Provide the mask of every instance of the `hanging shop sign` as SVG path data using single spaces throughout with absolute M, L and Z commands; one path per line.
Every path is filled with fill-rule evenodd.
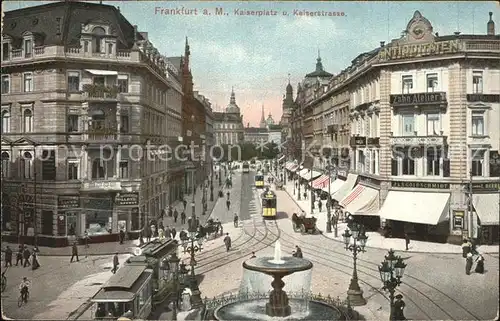
M 467 101 L 470 102 L 475 102 L 494 103 L 500 103 L 500 95 L 490 94 L 467 94 Z
M 115 200 L 115 204 L 118 206 L 137 206 L 139 203 L 139 194 L 137 193 L 120 193 L 116 195 Z

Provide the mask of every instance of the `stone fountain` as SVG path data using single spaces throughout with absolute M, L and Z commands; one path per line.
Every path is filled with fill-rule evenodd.
M 343 315 L 340 310 L 323 302 L 309 300 L 308 298 L 289 298 L 287 293 L 284 289 L 285 285 L 283 278 L 296 272 L 307 271 L 313 269 L 313 264 L 308 260 L 289 256 L 281 257 L 281 248 L 279 240 L 275 243 L 274 253 L 274 257 L 258 257 L 249 259 L 243 263 L 243 268 L 248 271 L 253 271 L 266 274 L 274 278 L 271 283 L 272 289 L 267 298 L 263 296 L 257 298 L 245 297 L 238 301 L 225 304 L 216 308 L 214 312 L 214 316 L 216 320 L 339 320 L 344 319 Z

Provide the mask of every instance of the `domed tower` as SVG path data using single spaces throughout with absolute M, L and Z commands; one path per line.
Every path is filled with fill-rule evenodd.
M 234 86 L 232 89 L 229 105 L 226 108 L 226 113 L 235 113 L 239 114 L 240 113 L 240 109 L 236 103 L 234 90 Z

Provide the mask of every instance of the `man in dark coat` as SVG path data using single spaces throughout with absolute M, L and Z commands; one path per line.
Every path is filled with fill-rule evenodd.
M 295 251 L 294 256 L 298 258 L 303 258 L 303 254 L 301 248 L 298 246 L 296 246 L 296 250 Z
M 12 266 L 12 257 L 13 253 L 12 249 L 8 246 L 6 246 L 5 253 L 5 267 L 8 267 L 8 265 Z
M 318 204 L 319 212 L 323 211 L 322 210 L 322 207 L 323 205 L 321 200 L 322 199 L 318 200 Z
M 169 226 L 167 226 L 164 230 L 165 235 L 166 239 L 170 239 L 172 236 L 172 232 Z
M 23 251 L 23 255 L 24 263 L 23 267 L 30 266 L 31 266 L 30 259 L 31 253 L 26 245 Z
M 227 234 L 226 232 L 226 235 L 223 241 L 224 241 L 226 248 L 226 249 L 228 253 L 231 247 L 231 239 L 228 232 Z
M 174 228 L 176 227 L 172 227 L 171 232 L 171 236 L 174 240 L 175 238 L 175 237 L 177 233 L 176 229 Z
M 405 242 L 406 250 L 409 250 L 410 238 L 408 234 L 406 232 L 405 235 Z
M 229 211 L 230 209 L 231 203 L 229 199 L 226 201 L 227 210 Z
M 238 227 L 239 225 L 239 218 L 236 212 L 234 215 L 233 224 L 234 222 L 234 227 Z
M 19 245 L 18 250 L 16 254 L 16 265 L 17 267 L 20 261 L 22 267 L 23 263 L 23 253 L 24 247 L 23 245 Z
M 179 216 L 177 209 L 175 209 L 173 213 L 174 221 L 174 223 L 176 223 L 178 218 L 178 214 Z
M 76 257 L 76 261 L 78 262 L 79 261 L 78 252 L 77 242 L 74 242 L 72 246 L 72 255 L 70 261 L 70 263 L 72 263 L 74 258 Z
M 111 271 L 114 275 L 115 274 L 118 268 L 119 264 L 118 253 L 115 253 L 114 257 L 113 258 L 113 267 Z
M 181 224 L 185 224 L 186 222 L 186 215 L 185 211 L 182 211 L 181 214 Z
M 406 320 L 406 319 L 404 315 L 405 302 L 402 299 L 403 295 L 399 294 L 395 296 L 396 300 L 394 303 L 394 312 L 393 319 L 396 320 Z
M 119 243 L 122 244 L 123 244 L 125 236 L 125 231 L 124 233 L 123 229 L 120 229 L 119 234 Z
M 187 206 L 187 202 L 184 198 L 182 202 L 183 202 L 184 211 L 185 211 Z
M 170 205 L 168 211 L 168 216 L 171 217 L 173 216 L 173 211 L 172 207 L 174 206 Z

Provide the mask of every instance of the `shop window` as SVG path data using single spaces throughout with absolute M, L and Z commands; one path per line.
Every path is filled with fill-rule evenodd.
M 10 131 L 10 119 L 11 119 L 9 110 L 2 110 L 1 117 L 1 132 L 4 133 L 9 133 Z
M 41 233 L 44 235 L 52 235 L 53 233 L 53 226 L 54 212 L 52 211 L 46 210 L 42 210 L 41 223 Z
M 74 212 L 66 212 L 66 221 L 67 231 L 67 235 L 72 236 L 77 235 L 77 221 L 78 217 L 76 213 Z

